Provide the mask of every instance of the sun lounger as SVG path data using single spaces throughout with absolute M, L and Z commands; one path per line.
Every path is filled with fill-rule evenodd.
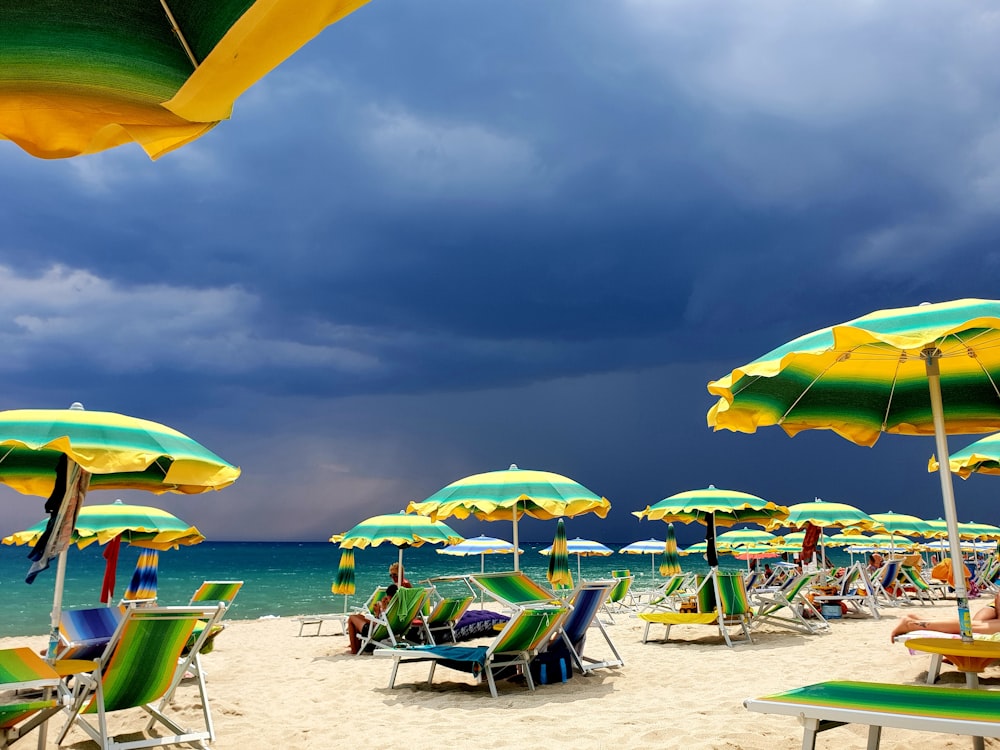
M 439 664 L 451 669 L 472 674 L 478 682 L 485 674 L 492 697 L 498 697 L 496 679 L 502 676 L 522 674 L 531 690 L 535 689 L 530 672 L 530 662 L 554 634 L 568 611 L 567 606 L 560 604 L 535 604 L 518 610 L 511 618 L 489 646 L 418 646 L 410 648 L 376 648 L 373 655 L 394 658 L 389 683 L 389 689 L 394 687 L 400 662 L 430 662 L 427 684 L 432 684 L 435 668 Z
M 812 634 L 829 629 L 829 624 L 805 594 L 818 573 L 810 572 L 786 579 L 782 585 L 774 588 L 762 588 L 749 593 L 751 604 L 757 608 L 751 624 L 751 629 L 755 629 L 764 623 L 768 623 L 800 632 Z M 805 618 L 806 613 L 810 614 L 810 619 Z
M 61 679 L 54 669 L 29 648 L 0 649 L 0 722 L 0 748 L 6 748 L 49 719 L 59 708 L 56 692 Z
M 902 728 L 909 730 L 967 735 L 979 738 L 976 747 L 983 747 L 982 737 L 1000 737 L 1000 693 L 992 691 L 860 682 L 823 682 L 773 695 L 747 699 L 743 704 L 750 711 L 796 717 L 804 728 L 802 750 L 814 750 L 817 733 L 850 723 L 869 725 L 868 750 L 878 750 L 882 727 Z
M 613 580 L 579 582 L 569 599 L 571 609 L 560 627 L 559 637 L 568 648 L 574 666 L 583 674 L 599 668 L 624 666 L 624 662 L 598 615 L 617 582 Z M 591 629 L 600 633 L 611 652 L 611 657 L 599 659 L 584 654 L 586 638 Z
M 669 641 L 672 625 L 691 624 L 715 625 L 729 647 L 734 646 L 727 627 L 739 625 L 746 640 L 752 642 L 749 625 L 752 617 L 752 611 L 741 573 L 722 572 L 715 569 L 699 581 L 696 596 L 697 612 L 680 612 L 653 607 L 640 611 L 637 616 L 646 623 L 642 638 L 643 643 L 649 642 L 649 629 L 654 623 L 666 626 L 664 641 Z
M 875 620 L 880 618 L 874 585 L 868 575 L 866 568 L 859 563 L 855 563 L 844 571 L 840 579 L 837 592 L 832 594 L 818 594 L 813 597 L 813 602 L 820 605 L 824 604 L 845 603 L 854 614 L 870 614 Z

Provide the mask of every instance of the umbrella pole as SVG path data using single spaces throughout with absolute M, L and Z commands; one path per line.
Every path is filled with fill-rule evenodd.
M 519 572 L 519 555 L 518 550 L 519 546 L 518 533 L 517 505 L 516 501 L 513 507 L 513 544 L 514 566 L 514 572 Z
M 401 545 L 398 549 L 398 562 L 399 572 L 397 584 L 401 586 L 405 576 L 403 565 L 403 548 Z
M 952 576 L 958 607 L 958 615 L 961 638 L 963 642 L 973 642 L 968 598 L 964 574 L 964 569 L 958 531 L 957 517 L 943 412 L 943 405 L 940 387 L 939 351 L 933 348 L 927 348 L 924 352 L 933 420 L 935 431 L 935 440 L 939 466 L 938 471 L 941 487 L 949 539 L 949 548 L 952 561 Z
M 656 567 L 655 563 L 656 553 L 650 555 L 651 561 L 651 574 L 655 584 L 656 571 Z
M 50 628 L 48 649 L 46 658 L 50 663 L 54 663 L 59 643 L 59 626 L 61 618 L 62 600 L 66 573 L 67 557 L 67 549 L 63 549 L 59 554 L 57 560 L 53 605 L 51 612 Z

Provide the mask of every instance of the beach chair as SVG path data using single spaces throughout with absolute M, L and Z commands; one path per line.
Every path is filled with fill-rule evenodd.
M 901 559 L 889 559 L 870 577 L 877 601 L 895 607 L 900 605 L 900 595 L 902 591 L 899 581 L 899 575 L 901 568 Z
M 616 584 L 603 608 L 604 613 L 608 616 L 609 623 L 614 624 L 613 613 L 635 612 L 635 603 L 631 593 L 631 589 L 634 577 L 629 569 L 611 571 Z
M 60 709 L 57 693 L 62 680 L 58 673 L 28 647 L 0 649 L 0 748 L 6 748 L 44 723 Z
M 814 750 L 817 734 L 850 723 L 869 725 L 867 750 L 878 750 L 882 727 L 973 736 L 975 748 L 984 748 L 982 737 L 1000 737 L 1000 692 L 983 690 L 958 690 L 950 688 L 863 682 L 824 682 L 758 698 L 747 698 L 743 704 L 750 711 L 795 717 L 804 728 L 802 750 Z
M 204 728 L 190 729 L 183 727 L 166 712 L 173 689 L 195 659 L 211 625 L 223 615 L 224 606 L 211 607 L 145 607 L 128 609 L 117 630 L 90 673 L 84 672 L 75 675 L 73 691 L 67 710 L 69 717 L 58 738 L 57 744 L 62 744 L 70 728 L 75 725 L 82 730 L 104 750 L 127 749 L 189 743 L 205 746 L 203 742 L 215 738 L 204 679 L 198 678 Z M 139 707 L 151 715 L 150 724 L 162 724 L 169 734 L 135 739 L 133 732 L 126 741 L 119 742 L 109 734 L 107 715 L 112 712 Z M 185 659 L 181 655 L 198 622 L 208 623 Z M 86 715 L 97 714 L 96 723 L 87 720 Z
M 229 609 L 244 583 L 243 581 L 218 581 L 206 580 L 196 589 L 189 602 L 189 606 L 218 605 L 223 606 L 223 616 Z M 214 647 L 215 640 L 225 628 L 224 624 L 217 620 L 213 624 L 206 639 L 201 647 L 201 654 L 210 653 Z M 192 636 L 192 641 L 199 636 L 205 623 L 197 625 Z M 200 668 L 200 660 L 196 660 L 194 665 L 195 669 Z
M 846 569 L 839 580 L 836 593 L 830 594 L 815 594 L 812 598 L 813 603 L 820 605 L 824 604 L 843 603 L 847 604 L 851 611 L 856 614 L 870 615 L 875 619 L 880 619 L 879 611 L 874 586 L 865 567 L 859 563 L 855 563 Z
M 697 579 L 696 612 L 685 611 L 677 612 L 661 609 L 640 611 L 637 616 L 646 623 L 642 638 L 643 643 L 648 642 L 650 629 L 653 624 L 663 624 L 666 629 L 663 641 L 669 641 L 672 626 L 682 624 L 709 624 L 717 626 L 728 647 L 734 646 L 727 628 L 737 625 L 741 628 L 744 638 L 751 643 L 750 624 L 753 612 L 746 590 L 742 574 L 713 569 L 706 577 Z
M 415 621 L 419 617 L 430 590 L 420 587 L 407 588 L 399 587 L 384 610 L 380 615 L 368 610 L 361 612 L 369 622 L 359 635 L 360 643 L 358 654 L 364 653 L 370 646 L 387 645 L 394 647 L 401 643 L 412 643 L 407 637 Z
M 428 611 L 420 616 L 420 624 L 423 629 L 429 644 L 434 645 L 440 640 L 445 640 L 452 643 L 456 642 L 455 625 L 467 610 L 474 600 L 474 596 L 470 595 L 465 596 L 443 597 L 439 598 L 429 608 L 425 606 Z
M 899 580 L 907 600 L 911 602 L 915 601 L 922 605 L 931 604 L 938 598 L 932 587 L 921 574 L 919 567 L 905 564 L 905 562 L 900 566 Z
M 469 580 L 504 608 L 514 610 L 533 604 L 561 603 L 562 599 L 550 589 L 536 582 L 520 571 L 495 573 L 468 575 Z
M 75 659 L 95 659 L 101 654 L 115 632 L 123 616 L 123 610 L 117 607 L 101 606 L 100 607 L 77 609 L 66 609 L 61 612 L 59 627 L 59 642 L 56 652 L 56 660 Z
M 1000 573 L 1000 559 L 994 554 L 992 554 L 984 560 L 982 565 L 978 566 L 974 575 L 973 580 L 978 590 L 982 592 L 997 593 L 1000 589 L 996 581 L 997 578 Z
M 612 580 L 579 582 L 569 599 L 570 610 L 560 627 L 559 638 L 567 647 L 574 666 L 583 674 L 599 668 L 624 666 L 624 662 L 614 643 L 598 616 L 617 581 Z M 600 633 L 612 654 L 611 658 L 597 659 L 584 654 L 586 638 L 592 629 Z
M 410 648 L 375 648 L 374 655 L 394 659 L 388 687 L 394 688 L 400 662 L 429 662 L 430 668 L 426 684 L 432 684 L 435 668 L 439 664 L 450 669 L 472 674 L 478 683 L 485 674 L 492 697 L 498 697 L 496 679 L 522 674 L 531 691 L 535 688 L 529 664 L 543 645 L 547 643 L 556 632 L 569 609 L 563 604 L 536 604 L 518 610 L 488 646 L 418 646 Z
M 756 609 L 751 624 L 752 630 L 766 623 L 809 634 L 829 630 L 830 625 L 806 595 L 818 572 L 808 572 L 786 579 L 783 585 L 775 588 L 762 588 L 749 594 L 751 603 Z M 810 619 L 805 616 L 808 611 Z

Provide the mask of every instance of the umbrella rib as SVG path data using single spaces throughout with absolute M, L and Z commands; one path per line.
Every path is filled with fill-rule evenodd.
M 955 334 L 955 338 L 965 347 L 968 354 L 971 358 L 975 359 L 978 365 L 990 383 L 998 399 L 1000 399 L 1000 391 L 990 372 L 983 364 L 981 359 L 975 355 L 975 351 L 970 343 L 963 340 L 959 334 Z
M 778 424 L 782 424 L 791 412 L 812 388 L 833 366 L 850 358 L 851 351 L 840 354 L 840 355 L 817 375 L 789 406 L 778 421 Z
M 898 381 L 899 368 L 906 356 L 904 352 L 897 358 L 896 367 L 893 376 L 889 394 L 881 426 L 881 431 L 884 433 L 887 429 L 888 416 L 891 409 L 892 402 L 894 395 L 895 387 Z
M 166 0 L 161 0 L 161 4 L 167 16 L 173 31 L 180 42 L 185 52 L 195 69 L 199 68 L 199 64 L 184 36 L 180 30 L 175 18 L 170 9 Z

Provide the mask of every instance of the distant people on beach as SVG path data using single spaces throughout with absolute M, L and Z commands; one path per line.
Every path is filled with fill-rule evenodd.
M 872 552 L 869 557 L 868 564 L 868 571 L 873 573 L 881 569 L 884 563 L 883 556 L 877 552 Z

